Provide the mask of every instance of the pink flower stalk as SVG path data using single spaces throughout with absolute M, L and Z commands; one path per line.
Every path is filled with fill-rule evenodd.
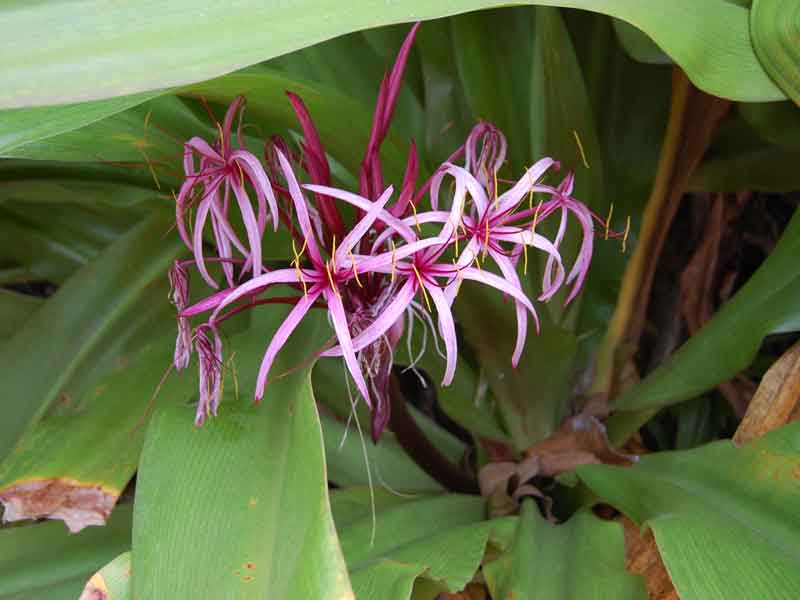
M 234 149 L 232 128 L 237 112 L 241 116 L 244 100 L 238 96 L 227 109 L 223 125 L 218 125 L 220 136 L 213 146 L 201 138 L 193 137 L 185 144 L 184 161 L 185 180 L 176 199 L 176 219 L 178 230 L 184 242 L 193 252 L 198 270 L 206 282 L 215 289 L 219 286 L 208 273 L 203 252 L 203 234 L 206 222 L 210 217 L 213 235 L 222 263 L 222 268 L 229 285 L 233 285 L 233 265 L 231 261 L 234 246 L 246 259 L 243 271 L 250 269 L 255 277 L 262 272 L 261 241 L 268 219 L 267 204 L 276 230 L 278 226 L 277 204 L 272 187 L 259 160 L 243 146 L 240 124 L 236 131 L 239 148 Z M 229 209 L 231 189 L 236 200 L 247 234 L 249 249 L 242 244 L 229 222 Z M 196 213 L 192 235 L 187 229 L 185 219 L 188 206 L 196 204 Z M 256 191 L 258 215 L 254 213 L 247 189 L 247 183 Z M 199 169 L 195 161 L 199 157 Z
M 526 295 L 517 272 L 520 260 L 527 262 L 527 250 L 545 252 L 547 259 L 540 301 L 548 301 L 565 282 L 574 284 L 570 300 L 583 284 L 591 257 L 592 214 L 572 196 L 572 175 L 555 189 L 540 182 L 547 171 L 559 164 L 547 157 L 536 162 L 513 186 L 500 193 L 497 174 L 506 159 L 506 137 L 490 123 L 479 123 L 459 149 L 415 192 L 420 167 L 413 140 L 410 145 L 406 171 L 393 204 L 393 188 L 384 184 L 379 149 L 389 130 L 409 53 L 418 25 L 413 26 L 393 66 L 380 86 L 371 133 L 360 169 L 358 194 L 333 187 L 327 154 L 307 107 L 297 95 L 287 93 L 304 135 L 298 156 L 280 137 L 270 140 L 266 148 L 267 170 L 244 147 L 237 127 L 238 150 L 232 148 L 232 123 L 242 104 L 241 98 L 232 102 L 213 147 L 197 137 L 186 143 L 186 180 L 177 199 L 179 231 L 194 255 L 194 260 L 176 263 L 170 273 L 172 300 L 178 311 L 179 332 L 174 361 L 178 369 L 187 366 L 194 345 L 200 367 L 200 395 L 195 422 L 199 425 L 216 412 L 222 390 L 223 367 L 219 325 L 236 313 L 279 301 L 293 307 L 267 344 L 256 381 L 255 400 L 263 398 L 276 355 L 312 308 L 326 311 L 336 339 L 333 346 L 313 352 L 318 356 L 341 356 L 358 392 L 372 410 L 372 432 L 375 442 L 389 420 L 388 383 L 406 316 L 418 315 L 437 329 L 444 346 L 445 371 L 441 385 L 450 385 L 455 375 L 459 345 L 452 308 L 464 279 L 492 287 L 513 301 L 517 319 L 517 341 L 510 361 L 517 366 L 526 341 L 528 313 L 539 323 L 533 303 Z M 261 241 L 268 220 L 267 206 L 276 229 L 281 221 L 294 237 L 291 261 L 274 269 L 262 266 Z M 564 237 L 568 212 L 575 214 L 589 236 L 568 276 L 558 249 Z M 192 263 L 215 292 L 188 307 L 188 267 Z M 235 235 L 229 218 L 230 188 L 234 193 L 248 238 L 246 247 Z M 562 222 L 553 241 L 536 231 L 536 224 L 561 208 Z M 209 219 L 218 257 L 203 257 L 203 229 Z M 220 262 L 228 286 L 221 290 L 205 268 L 209 261 Z M 188 203 L 197 204 L 194 229 L 190 237 L 184 221 Z M 356 208 L 353 224 L 344 223 L 339 203 Z M 289 296 L 263 296 L 279 285 L 289 289 Z M 191 333 L 190 319 L 204 314 L 207 320 Z M 252 208 L 246 186 L 256 191 L 258 214 Z M 548 195 L 535 210 L 531 200 L 533 193 Z M 295 169 L 304 172 L 311 184 L 300 185 Z M 423 234 L 423 226 L 439 225 L 436 235 Z M 430 210 L 417 210 L 426 195 L 430 198 Z M 486 270 L 488 258 L 497 268 L 498 274 Z M 452 163 L 464 153 L 464 168 Z M 444 179 L 453 183 L 445 192 Z

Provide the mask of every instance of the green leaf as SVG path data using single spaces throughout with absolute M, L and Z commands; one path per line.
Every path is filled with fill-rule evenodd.
M 445 5 L 419 0 L 390 4 L 360 0 L 344 12 L 335 0 L 303 0 L 287 4 L 249 0 L 231 6 L 205 0 L 177 0 L 165 11 L 162 3 L 149 0 L 110 6 L 101 0 L 89 0 L 78 5 L 68 2 L 42 4 L 13 0 L 4 4 L 0 14 L 4 27 L 0 51 L 4 59 L 4 85 L 0 95 L 0 107 L 16 107 L 99 99 L 186 84 L 214 77 L 342 34 L 370 27 L 419 19 L 423 20 L 507 4 L 507 0 L 471 0 Z M 748 101 L 776 100 L 784 97 L 764 71 L 751 48 L 747 9 L 722 0 L 679 0 L 655 4 L 633 0 L 542 0 L 542 4 L 573 7 L 602 12 L 624 20 L 643 30 L 686 71 L 694 83 L 710 93 Z
M 49 522 L 0 530 L 0 600 L 61 600 L 78 598 L 87 580 L 92 573 L 116 556 L 130 547 L 132 510 L 130 504 L 118 508 L 104 528 L 91 527 L 78 534 L 69 534 L 61 523 Z
M 800 106 L 800 45 L 797 40 L 800 35 L 800 6 L 792 0 L 753 0 L 750 16 L 750 28 L 753 47 L 765 70 L 784 92 Z
M 800 275 L 796 258 L 800 249 L 800 213 L 796 212 L 777 245 L 768 258 L 748 281 L 699 332 L 694 335 L 668 360 L 616 400 L 615 407 L 624 411 L 650 409 L 682 401 L 699 394 L 732 377 L 751 362 L 765 336 L 785 323 L 795 320 L 800 302 Z
M 774 599 L 795 597 L 800 586 L 800 521 L 796 509 L 800 496 L 797 465 L 800 460 L 800 424 L 793 423 L 738 448 L 730 441 L 722 441 L 694 450 L 646 455 L 631 469 L 588 464 L 577 469 L 580 477 L 603 501 L 611 504 L 639 523 L 652 528 L 661 555 L 680 598 L 701 598 L 710 600 L 736 597 Z
M 622 528 L 618 523 L 600 520 L 588 511 L 579 512 L 565 524 L 553 525 L 539 515 L 538 509 L 532 500 L 525 500 L 523 504 L 517 527 L 516 538 L 509 549 L 495 561 L 485 566 L 483 570 L 493 598 L 535 598 L 543 600 L 594 599 L 642 599 L 647 597 L 642 580 L 625 570 L 625 548 Z
M 125 552 L 117 557 L 93 575 L 87 583 L 83 593 L 90 598 L 99 598 L 103 600 L 128 600 L 132 598 L 131 583 L 131 552 Z
M 462 286 L 459 299 L 454 306 L 466 340 L 475 351 L 515 449 L 523 451 L 553 432 L 566 414 L 567 407 L 569 374 L 575 357 L 576 341 L 573 335 L 542 317 L 542 332 L 537 336 L 533 323 L 529 322 L 529 327 L 525 350 L 517 368 L 513 368 L 511 360 L 516 332 L 514 305 L 505 301 L 493 291 L 466 281 Z
M 40 108 L 23 108 L 0 111 L 0 156 L 8 156 L 11 151 L 37 141 L 75 130 L 137 105 L 159 95 L 159 93 L 147 93 L 131 96 L 123 96 L 106 100 Z
M 157 337 L 155 341 L 147 345 L 131 356 L 120 356 L 118 371 L 98 381 L 68 409 L 62 408 L 58 414 L 49 416 L 38 422 L 21 437 L 14 450 L 0 465 L 0 499 L 7 503 L 13 501 L 16 511 L 15 519 L 48 517 L 62 519 L 72 531 L 78 531 L 88 525 L 102 524 L 137 468 L 151 401 L 161 406 L 187 401 L 195 387 L 192 377 L 167 376 L 161 385 L 160 380 L 165 377 L 172 361 L 173 338 Z
M 0 292 L 0 340 L 6 341 L 9 338 L 42 306 L 43 299 L 33 296 L 2 289 Z
M 0 395 L 2 399 L 4 415 L 0 429 L 0 458 L 4 456 L 16 443 L 23 430 L 40 416 L 59 397 L 68 401 L 81 393 L 87 383 L 112 365 L 132 333 L 146 329 L 157 315 L 168 309 L 165 271 L 178 252 L 181 244 L 173 238 L 163 238 L 170 226 L 163 219 L 153 218 L 135 227 L 94 261 L 80 270 L 38 311 L 0 351 Z
M 636 27 L 618 19 L 613 19 L 613 26 L 617 36 L 622 46 L 629 56 L 637 61 L 650 64 L 668 64 L 671 62 L 669 58 L 646 34 Z
M 741 103 L 737 105 L 738 111 L 747 124 L 754 129 L 763 140 L 771 144 L 791 149 L 800 149 L 800 107 L 790 102 L 779 102 L 775 103 Z
M 377 518 L 374 524 L 366 491 L 346 491 L 333 494 L 332 504 L 342 545 L 356 596 L 360 600 L 408 600 L 416 580 L 422 575 L 436 590 L 456 592 L 464 588 L 476 572 L 484 555 L 486 545 L 493 531 L 512 519 L 496 521 L 483 521 L 484 512 L 483 501 L 478 497 L 452 495 L 392 499 L 384 494 L 376 501 Z M 346 505 L 346 513 L 342 511 L 341 503 Z M 358 505 L 353 501 L 360 497 Z
M 278 357 L 273 373 L 295 370 L 269 384 L 263 403 L 250 405 L 256 373 L 248 369 L 238 369 L 244 402 L 234 402 L 230 385 L 225 388 L 229 400 L 222 403 L 219 416 L 211 419 L 203 428 L 194 428 L 191 407 L 175 407 L 158 411 L 150 424 L 140 465 L 134 521 L 133 550 L 134 594 L 143 598 L 352 598 L 349 582 L 330 513 L 321 431 L 310 384 L 310 365 L 302 365 L 323 341 L 321 318 L 308 317 Z M 254 354 L 257 361 L 265 340 L 271 336 L 286 311 L 272 310 L 269 323 L 249 332 L 246 338 L 238 337 L 232 348 L 243 356 Z

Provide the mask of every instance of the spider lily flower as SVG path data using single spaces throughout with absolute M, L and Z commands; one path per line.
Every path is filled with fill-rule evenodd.
M 219 287 L 208 272 L 203 251 L 203 234 L 207 220 L 211 220 L 212 232 L 221 259 L 231 259 L 234 246 L 246 259 L 243 271 L 251 270 L 254 277 L 262 272 L 261 237 L 268 221 L 267 204 L 276 230 L 278 226 L 277 204 L 271 185 L 261 164 L 255 156 L 244 148 L 241 136 L 241 122 L 237 130 L 238 148 L 233 147 L 233 122 L 243 105 L 243 98 L 237 97 L 228 108 L 222 126 L 218 125 L 220 136 L 213 146 L 201 138 L 193 137 L 185 144 L 184 161 L 185 180 L 176 199 L 176 220 L 179 232 L 184 242 L 193 252 L 198 270 L 206 282 L 215 289 Z M 232 228 L 228 219 L 231 190 L 236 200 L 247 235 L 249 248 L 244 246 Z M 196 203 L 196 215 L 191 237 L 186 225 L 187 206 Z M 225 261 L 222 266 L 228 284 L 233 286 L 233 267 L 231 262 Z M 248 182 L 256 192 L 258 215 L 254 213 L 247 187 Z
M 348 317 L 342 298 L 347 283 L 369 275 L 370 270 L 360 270 L 353 260 L 353 250 L 378 219 L 394 228 L 410 242 L 411 251 L 420 245 L 409 228 L 403 225 L 384 209 L 392 194 L 392 187 L 388 188 L 378 200 L 373 202 L 355 195 L 313 185 L 306 186 L 309 191 L 337 195 L 364 211 L 364 216 L 341 241 L 327 260 L 323 258 L 307 209 L 307 202 L 286 157 L 278 150 L 278 156 L 294 206 L 300 230 L 305 240 L 303 249 L 296 255 L 293 268 L 280 269 L 257 276 L 229 291 L 220 292 L 184 311 L 183 317 L 214 309 L 208 320 L 208 327 L 215 331 L 224 309 L 240 299 L 256 296 L 276 284 L 289 284 L 302 287 L 303 293 L 268 345 L 258 375 L 255 395 L 256 401 L 262 398 L 274 358 L 312 306 L 320 299 L 324 301 L 347 367 L 365 401 L 371 406 L 371 397 L 353 349 Z M 309 265 L 300 265 L 300 255 L 307 252 Z
M 202 426 L 210 414 L 216 416 L 221 394 L 222 384 L 222 345 L 221 340 L 216 329 L 205 324 L 198 327 L 195 331 L 195 346 L 199 359 L 199 400 L 196 412 L 195 421 L 195 426 Z

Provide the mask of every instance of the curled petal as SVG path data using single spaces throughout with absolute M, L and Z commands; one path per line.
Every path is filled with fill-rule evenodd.
M 368 406 L 372 408 L 372 405 L 366 382 L 360 369 L 358 361 L 353 346 L 346 314 L 341 298 L 333 290 L 327 289 L 325 295 L 328 305 L 330 317 L 347 367 L 356 384 L 358 389 Z
M 222 378 L 222 344 L 216 329 L 202 324 L 195 332 L 195 345 L 199 359 L 199 400 L 196 413 L 195 426 L 202 426 L 209 414 L 216 415 L 220 398 Z
M 440 288 L 432 285 L 426 285 L 427 291 L 433 301 L 437 311 L 438 317 L 438 328 L 445 345 L 446 361 L 446 367 L 441 386 L 448 386 L 452 382 L 455 372 L 457 364 L 457 342 L 455 326 L 449 302 Z

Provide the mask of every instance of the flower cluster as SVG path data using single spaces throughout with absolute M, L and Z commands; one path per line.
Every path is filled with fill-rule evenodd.
M 570 286 L 566 301 L 571 302 L 583 285 L 590 264 L 596 216 L 572 196 L 573 178 L 569 173 L 557 187 L 543 184 L 545 174 L 560 167 L 552 158 L 542 158 L 511 184 L 497 179 L 507 151 L 505 135 L 488 122 L 475 125 L 464 144 L 417 189 L 418 158 L 412 141 L 405 174 L 398 191 L 384 182 L 378 151 L 388 132 L 416 25 L 407 37 L 392 68 L 380 86 L 372 128 L 360 172 L 358 193 L 333 187 L 328 158 L 308 110 L 298 96 L 287 93 L 304 135 L 298 153 L 279 137 L 268 140 L 263 163 L 244 146 L 241 133 L 242 98 L 237 98 L 230 106 L 213 144 L 194 137 L 185 144 L 185 182 L 176 198 L 177 227 L 194 259 L 176 262 L 170 274 L 179 325 L 174 364 L 179 369 L 187 367 L 193 350 L 199 356 L 200 396 L 195 422 L 199 425 L 218 410 L 223 362 L 219 325 L 232 315 L 268 303 L 283 302 L 293 307 L 268 343 L 258 375 L 254 399 L 263 398 L 275 357 L 309 310 L 326 310 L 336 339 L 333 345 L 317 352 L 321 356 L 341 356 L 359 393 L 371 410 L 373 439 L 377 439 L 390 417 L 387 394 L 394 353 L 408 322 L 422 321 L 443 344 L 446 366 L 442 386 L 452 382 L 457 364 L 457 337 L 452 308 L 464 279 L 488 286 L 510 299 L 516 312 L 517 338 L 511 361 L 516 367 L 523 351 L 530 317 L 540 327 L 533 301 L 524 292 L 518 274 L 520 260 L 527 264 L 529 249 L 546 253 L 540 301 L 548 301 L 562 286 Z M 286 226 L 293 239 L 291 260 L 281 268 L 266 268 L 260 252 L 269 225 L 274 230 Z M 568 270 L 559 254 L 570 214 L 581 224 L 583 235 L 577 259 Z M 192 265 L 215 291 L 207 297 L 190 306 L 187 267 Z M 560 219 L 552 241 L 537 231 L 538 225 L 555 214 Z M 246 242 L 238 237 L 231 223 L 232 210 L 244 226 Z M 224 287 L 209 274 L 207 264 L 219 263 Z M 287 296 L 263 295 L 277 286 L 287 289 Z M 206 321 L 192 330 L 190 319 L 204 314 Z M 208 240 L 214 240 L 215 256 L 205 256 Z M 344 213 L 355 215 L 351 226 L 345 223 Z

